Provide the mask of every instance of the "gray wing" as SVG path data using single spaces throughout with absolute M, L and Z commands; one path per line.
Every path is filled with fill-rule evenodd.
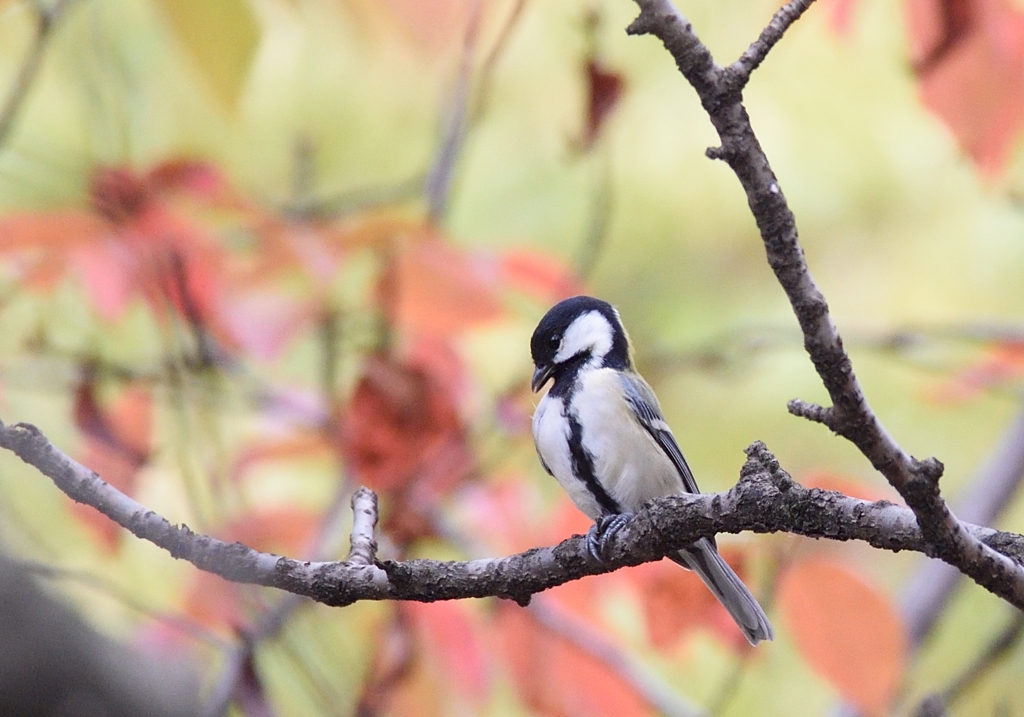
M 693 474 L 661 412 L 658 401 L 652 389 L 639 375 L 623 373 L 619 375 L 623 384 L 625 397 L 638 421 L 670 459 L 679 473 L 686 491 L 692 493 L 700 493 Z

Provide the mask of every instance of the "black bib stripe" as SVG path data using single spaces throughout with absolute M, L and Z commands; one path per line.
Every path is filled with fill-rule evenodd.
M 619 514 L 623 512 L 620 505 L 609 494 L 598 480 L 595 474 L 593 458 L 583 445 L 581 424 L 571 411 L 566 411 L 566 417 L 570 426 L 569 448 L 573 471 L 574 475 L 583 481 L 587 489 L 593 496 L 604 512 L 610 514 Z

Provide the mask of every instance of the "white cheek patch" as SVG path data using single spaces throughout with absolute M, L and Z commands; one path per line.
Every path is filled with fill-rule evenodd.
M 601 359 L 611 350 L 613 330 L 609 321 L 599 311 L 590 311 L 576 318 L 569 326 L 565 332 L 558 352 L 553 359 L 556 364 L 566 361 L 583 352 L 590 350 L 595 359 Z

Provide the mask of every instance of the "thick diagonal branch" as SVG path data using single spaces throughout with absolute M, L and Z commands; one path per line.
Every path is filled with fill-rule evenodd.
M 1019 606 L 1024 604 L 1024 568 L 977 541 L 949 510 L 937 489 L 943 466 L 936 459 L 918 460 L 906 453 L 880 423 L 864 395 L 826 301 L 810 273 L 799 239 L 795 219 L 754 131 L 742 101 L 742 88 L 750 71 L 760 63 L 785 29 L 810 3 L 794 0 L 784 7 L 758 42 L 730 69 L 718 65 L 691 25 L 668 0 L 635 0 L 642 12 L 627 30 L 632 34 L 650 34 L 659 38 L 675 60 L 679 70 L 696 91 L 721 140 L 721 146 L 708 150 L 708 156 L 726 161 L 740 181 L 764 243 L 769 264 L 786 293 L 804 336 L 804 345 L 834 405 L 808 412 L 806 404 L 793 404 L 793 413 L 826 423 L 832 430 L 851 441 L 899 492 L 916 515 L 926 540 L 931 544 L 935 555 L 954 565 L 984 587 Z

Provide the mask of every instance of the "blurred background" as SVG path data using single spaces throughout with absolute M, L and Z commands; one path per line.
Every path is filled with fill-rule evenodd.
M 557 541 L 589 527 L 538 464 L 530 437 L 529 334 L 548 307 L 565 296 L 591 292 L 617 305 L 636 347 L 638 368 L 651 382 L 704 491 L 726 490 L 737 480 L 747 444 L 763 439 L 797 481 L 869 499 L 897 498 L 861 455 L 822 427 L 787 415 L 788 399 L 826 400 L 786 300 L 770 271 L 741 187 L 726 165 L 703 157 L 717 139 L 697 100 L 658 41 L 624 34 L 637 8 L 625 0 L 0 0 L 0 418 L 37 424 L 55 444 L 173 523 L 297 558 L 344 559 L 353 489 L 366 484 L 381 495 L 380 558 L 497 556 Z M 801 715 L 1024 714 L 1021 620 L 1009 606 L 974 585 L 958 584 L 921 557 L 788 536 L 721 536 L 723 551 L 768 608 L 778 637 L 753 651 L 696 579 L 666 562 L 586 579 L 537 596 L 529 610 L 492 600 L 431 604 L 359 604 L 337 610 L 204 575 L 66 498 L 43 476 L 8 454 L 0 456 L 0 549 L 5 554 L 0 685 L 30 685 L 23 695 L 4 687 L 7 714 L 401 715 Z M 1024 280 L 1024 6 L 1017 0 L 820 0 L 775 48 L 744 94 L 754 127 L 795 214 L 811 268 L 831 307 L 873 408 L 907 452 L 944 461 L 943 490 L 964 518 L 1021 532 L 1024 515 L 1014 492 L 1024 466 Z M 767 0 L 687 0 L 679 5 L 721 64 L 736 59 L 779 7 Z

